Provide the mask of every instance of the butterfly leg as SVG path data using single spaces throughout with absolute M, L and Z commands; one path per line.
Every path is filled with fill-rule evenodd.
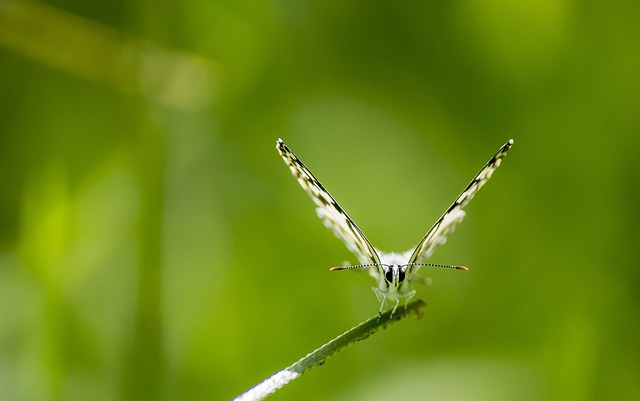
M 384 309 L 386 305 L 387 298 L 389 294 L 389 292 L 387 292 L 383 291 L 376 287 L 371 287 L 372 289 L 375 293 L 380 302 L 380 307 L 378 313 L 378 321 L 380 320 L 382 312 Z
M 392 318 L 396 311 L 399 305 L 400 301 L 400 300 L 397 294 L 394 294 L 395 301 L 395 305 L 391 313 L 390 318 Z

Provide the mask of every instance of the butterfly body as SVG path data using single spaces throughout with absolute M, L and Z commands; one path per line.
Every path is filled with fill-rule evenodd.
M 431 255 L 435 248 L 445 242 L 447 237 L 463 219 L 465 215 L 463 208 L 486 182 L 501 163 L 502 159 L 513 144 L 513 140 L 508 140 L 486 164 L 421 240 L 416 247 L 403 253 L 387 253 L 376 250 L 356 224 L 302 162 L 281 139 L 277 139 L 276 148 L 295 177 L 317 206 L 316 211 L 323 222 L 358 258 L 360 265 L 335 267 L 330 270 L 341 270 L 355 268 L 364 268 L 377 280 L 377 286 L 372 288 L 381 302 L 379 313 L 388 302 L 394 302 L 393 312 L 401 301 L 407 301 L 415 296 L 416 290 L 412 288 L 412 281 L 426 281 L 416 273 L 421 266 L 438 266 L 421 262 Z M 464 266 L 440 266 L 466 270 Z
M 405 264 L 413 250 L 412 249 L 404 253 L 385 253 L 379 252 L 381 262 L 380 267 L 382 274 L 371 268 L 369 272 L 373 272 L 372 276 L 377 279 L 377 287 L 371 287 L 381 303 L 380 313 L 388 300 L 395 300 L 395 307 L 403 300 L 406 302 L 415 296 L 416 290 L 412 288 L 411 282 L 415 279 L 406 275 L 409 273 L 417 277 L 416 269 L 407 272 L 409 265 Z

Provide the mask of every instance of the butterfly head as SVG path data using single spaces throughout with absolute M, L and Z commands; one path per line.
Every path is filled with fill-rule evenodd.
M 390 265 L 382 264 L 381 266 L 384 273 L 384 277 L 388 284 L 393 285 L 391 286 L 399 287 L 404 280 L 405 280 L 406 274 L 407 265 L 392 264 Z

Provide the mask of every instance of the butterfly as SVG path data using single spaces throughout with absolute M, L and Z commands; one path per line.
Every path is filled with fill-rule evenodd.
M 380 302 L 379 315 L 388 302 L 394 302 L 392 316 L 402 299 L 406 304 L 417 292 L 412 286 L 412 281 L 425 282 L 424 278 L 416 273 L 421 266 L 433 266 L 469 270 L 463 266 L 445 266 L 421 262 L 430 256 L 436 247 L 446 242 L 447 237 L 464 218 L 465 214 L 463 209 L 479 190 L 490 178 L 514 143 L 513 138 L 506 142 L 491 158 L 476 175 L 453 203 L 434 224 L 420 241 L 417 246 L 403 253 L 386 253 L 374 248 L 361 230 L 312 173 L 281 139 L 277 139 L 276 148 L 298 182 L 316 204 L 316 212 L 325 225 L 358 257 L 359 265 L 332 267 L 331 271 L 350 269 L 365 269 L 377 280 L 377 286 L 372 288 Z

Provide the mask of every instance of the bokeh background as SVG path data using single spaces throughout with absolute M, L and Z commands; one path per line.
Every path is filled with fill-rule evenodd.
M 340 353 L 273 396 L 274 400 L 365 400 L 414 399 L 455 400 L 628 400 L 640 398 L 639 148 L 640 144 L 640 4 L 636 1 L 458 1 L 454 2 L 328 1 L 35 1 L 1 0 L 0 5 L 0 399 L 5 400 L 227 400 L 377 312 L 371 278 L 354 272 L 328 273 L 328 267 L 356 259 L 316 219 L 313 206 L 275 152 L 275 139 L 282 137 L 323 182 L 379 249 L 402 251 L 411 248 L 499 146 L 512 137 L 516 142 L 500 169 L 469 206 L 466 220 L 429 261 L 470 266 L 470 272 L 424 269 L 434 283 L 417 291 L 428 303 L 423 320 L 408 319 Z

